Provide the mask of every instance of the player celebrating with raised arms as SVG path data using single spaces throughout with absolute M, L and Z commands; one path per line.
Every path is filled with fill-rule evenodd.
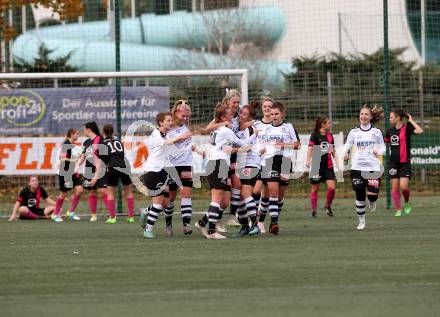
M 59 183 L 60 194 L 56 201 L 55 209 L 51 217 L 52 220 L 56 222 L 62 222 L 63 220 L 61 214 L 61 208 L 68 192 L 73 189 L 74 193 L 72 196 L 71 203 L 68 214 L 71 220 L 77 221 L 81 218 L 74 213 L 80 200 L 81 195 L 83 191 L 81 175 L 75 171 L 75 166 L 79 159 L 75 152 L 77 152 L 76 149 L 80 149 L 82 151 L 81 147 L 75 145 L 79 137 L 79 131 L 73 128 L 70 128 L 67 133 L 66 138 L 62 146 L 60 155 Z
M 171 139 L 166 139 L 166 134 L 172 129 L 174 124 L 171 112 L 165 112 L 157 114 L 156 120 L 158 128 L 153 131 L 146 143 L 148 148 L 149 154 L 144 166 L 146 172 L 143 176 L 143 182 L 147 188 L 148 194 L 152 199 L 152 204 L 141 212 L 141 226 L 145 229 L 143 234 L 145 238 L 149 239 L 154 238 L 153 228 L 160 214 L 166 206 L 165 191 L 167 187 L 169 179 L 169 175 L 165 169 L 169 164 L 169 152 L 168 146 L 175 143 L 183 142 L 192 136 L 191 132 L 187 131 Z
M 403 212 L 407 215 L 411 213 L 412 209 L 409 203 L 410 190 L 409 187 L 409 182 L 411 175 L 411 165 L 410 161 L 411 145 L 411 136 L 414 134 L 419 134 L 423 133 L 423 129 L 415 122 L 410 114 L 401 109 L 395 109 L 390 114 L 390 121 L 391 127 L 386 131 L 385 142 L 390 144 L 391 154 L 389 158 L 389 165 L 388 174 L 390 178 L 392 197 L 396 211 L 395 216 L 398 217 L 402 216 L 402 209 L 400 197 L 400 189 L 403 193 L 405 203 Z M 408 120 L 405 124 L 403 120 L 405 118 Z
M 55 202 L 48 195 L 44 188 L 40 186 L 37 176 L 30 176 L 28 186 L 27 186 L 21 190 L 14 206 L 12 214 L 8 220 L 11 221 L 17 220 L 18 218 L 28 220 L 36 220 L 42 218 L 46 218 L 51 215 L 55 208 Z M 40 205 L 42 199 L 48 201 L 48 206 L 43 209 Z
M 334 170 L 332 156 L 337 163 L 336 151 L 334 144 L 334 138 L 330 131 L 332 126 L 331 120 L 326 116 L 318 116 L 315 122 L 315 127 L 313 132 L 310 137 L 309 145 L 307 153 L 307 158 L 306 167 L 312 167 L 310 179 L 311 183 L 311 190 L 310 197 L 312 213 L 312 217 L 316 217 L 317 213 L 318 193 L 321 182 L 325 182 L 327 186 L 327 191 L 325 209 L 327 215 L 331 217 L 333 216 L 331 205 L 335 195 L 336 182 L 336 178 Z M 314 159 L 318 157 L 318 161 L 312 160 L 312 154 Z
M 261 152 L 264 156 L 264 159 L 261 177 L 267 184 L 269 195 L 269 214 L 271 218 L 271 223 L 269 228 L 269 232 L 275 235 L 279 233 L 279 226 L 278 221 L 280 208 L 279 201 L 282 200 L 285 189 L 289 183 L 289 178 L 292 167 L 292 159 L 294 155 L 294 150 L 298 149 L 300 145 L 297 133 L 292 124 L 288 123 L 284 121 L 286 112 L 284 104 L 275 101 L 271 108 L 271 114 L 272 122 L 271 126 L 265 130 L 265 134 L 263 138 L 265 141 L 262 145 Z
M 231 152 L 234 152 L 234 146 L 242 146 L 248 144 L 252 144 L 255 140 L 258 133 L 255 129 L 254 134 L 243 140 L 239 139 L 232 130 L 224 125 L 214 131 L 212 138 L 212 142 L 213 148 L 209 151 L 207 170 L 209 174 L 208 180 L 211 190 L 211 202 L 207 214 L 196 223 L 196 227 L 201 231 L 203 235 L 209 239 L 223 239 L 227 238 L 216 231 L 216 225 L 219 218 L 220 210 L 224 210 L 229 204 L 230 176 L 229 171 Z M 233 113 L 230 108 L 219 105 L 215 111 L 215 123 L 231 122 L 233 118 Z M 208 230 L 205 229 L 208 223 Z
M 192 139 L 189 138 L 181 142 L 175 143 L 175 148 L 176 152 L 170 152 L 169 157 L 171 165 L 176 168 L 178 176 L 182 185 L 180 190 L 181 202 L 181 214 L 183 225 L 183 231 L 186 236 L 192 233 L 191 221 L 192 215 L 192 188 L 193 184 L 192 177 L 192 152 L 194 151 L 205 157 L 205 153 L 192 144 Z M 174 124 L 173 128 L 167 132 L 167 138 L 172 139 L 184 133 L 190 132 L 189 121 L 191 113 L 191 109 L 186 100 L 178 100 L 174 105 L 171 111 Z M 169 203 L 164 212 L 165 216 L 166 226 L 165 230 L 168 236 L 173 234 L 172 225 L 172 217 L 174 209 L 174 203 L 176 199 L 178 186 L 172 179 L 169 185 Z
M 93 121 L 94 122 L 87 122 L 84 126 L 84 133 L 87 137 L 83 144 L 83 154 L 80 160 L 79 166 L 85 161 L 85 176 L 84 187 L 89 190 L 89 195 L 88 199 L 91 216 L 90 221 L 93 222 L 97 221 L 97 190 L 102 198 L 105 206 L 108 210 L 107 201 L 107 193 L 106 189 L 107 185 L 106 172 L 106 168 L 104 163 L 102 160 L 107 153 L 107 148 L 100 133 L 97 123 Z
M 106 124 L 103 128 L 104 143 L 108 149 L 105 159 L 107 167 L 107 205 L 109 214 L 109 218 L 107 219 L 106 223 L 112 224 L 116 223 L 115 198 L 115 189 L 118 185 L 120 180 L 124 189 L 124 195 L 127 203 L 128 211 L 127 223 L 134 223 L 134 197 L 132 187 L 132 182 L 130 176 L 130 167 L 129 163 L 125 158 L 123 143 L 114 135 L 114 127 L 110 124 Z
M 350 151 L 354 145 L 355 151 L 352 157 L 351 169 L 352 187 L 356 194 L 356 211 L 359 219 L 358 230 L 362 230 L 366 227 L 365 212 L 366 206 L 365 201 L 368 195 L 370 206 L 370 210 L 374 211 L 380 188 L 381 177 L 383 173 L 382 165 L 379 156 L 385 154 L 386 150 L 384 143 L 383 135 L 380 129 L 376 128 L 373 124 L 379 122 L 383 115 L 383 108 L 377 106 L 371 107 L 368 105 L 363 105 L 359 115 L 360 125 L 349 132 L 344 148 L 344 161 L 348 162 Z

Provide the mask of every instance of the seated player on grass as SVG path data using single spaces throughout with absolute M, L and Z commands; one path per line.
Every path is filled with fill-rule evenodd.
M 19 195 L 13 209 L 12 215 L 10 216 L 9 221 L 20 219 L 35 220 L 42 218 L 48 218 L 55 209 L 55 201 L 50 198 L 44 188 L 40 186 L 37 176 L 30 176 L 28 185 L 20 191 Z M 40 207 L 41 200 L 47 200 L 48 206 L 44 208 Z

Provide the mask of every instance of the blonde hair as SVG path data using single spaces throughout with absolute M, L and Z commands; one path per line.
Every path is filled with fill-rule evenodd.
M 371 124 L 374 124 L 380 121 L 384 116 L 384 111 L 383 107 L 376 105 L 371 106 L 367 104 L 365 104 L 361 107 L 361 111 L 363 109 L 367 109 L 370 111 L 371 115 L 371 121 L 370 119 Z
M 188 110 L 191 114 L 191 108 L 189 105 L 187 100 L 177 100 L 173 106 L 171 112 L 171 116 L 172 114 L 173 121 L 176 125 L 178 124 L 177 119 L 176 113 L 179 111 L 184 110 Z
M 241 98 L 241 94 L 240 94 L 239 90 L 235 89 L 227 89 L 226 91 L 226 95 L 224 97 L 222 101 L 223 104 L 228 104 L 231 99 L 235 97 Z

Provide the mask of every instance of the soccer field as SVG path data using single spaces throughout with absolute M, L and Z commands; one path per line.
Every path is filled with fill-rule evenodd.
M 74 223 L 66 222 L 59 224 L 43 221 L 0 222 L 0 316 L 197 316 L 203 314 L 213 316 L 437 316 L 440 308 L 440 219 L 438 213 L 439 201 L 432 198 L 415 198 L 413 213 L 408 217 L 395 218 L 392 211 L 383 209 L 383 199 L 376 213 L 367 215 L 367 229 L 362 232 L 354 230 L 357 222 L 352 199 L 336 200 L 334 219 L 321 214 L 314 220 L 305 211 L 306 199 L 287 201 L 280 220 L 281 232 L 279 236 L 264 235 L 260 237 L 209 241 L 196 232 L 190 237 L 181 234 L 178 214 L 174 218 L 175 236 L 167 239 L 163 232 L 163 218 L 157 223 L 155 231 L 158 238 L 154 240 L 143 240 L 140 225 L 130 225 L 122 221 L 114 225 L 84 221 Z

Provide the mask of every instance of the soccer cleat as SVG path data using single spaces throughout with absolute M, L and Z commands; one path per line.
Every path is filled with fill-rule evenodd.
M 195 223 L 195 227 L 199 230 L 202 235 L 206 237 L 208 236 L 208 232 L 205 226 L 200 225 L 198 221 Z
M 173 236 L 174 233 L 173 232 L 172 226 L 168 225 L 166 225 L 165 228 L 165 232 L 166 236 L 170 237 Z
M 317 211 L 313 209 L 311 213 L 311 217 L 313 218 L 317 218 Z
M 248 235 L 251 236 L 255 236 L 261 234 L 260 229 L 258 225 L 253 225 L 249 230 Z
M 369 209 L 371 213 L 372 211 L 372 213 L 376 211 L 377 205 L 376 207 L 376 202 L 373 202 L 369 201 Z
M 98 219 L 96 214 L 92 214 L 90 218 L 90 222 L 96 222 Z
M 333 217 L 333 213 L 331 207 L 332 206 L 327 206 L 329 207 L 325 207 L 325 211 L 326 213 L 329 217 Z
M 366 222 L 364 221 L 360 221 L 356 229 L 358 230 L 362 230 L 365 229 L 366 225 Z
M 116 224 L 116 217 L 110 217 L 104 222 L 107 224 Z
M 206 237 L 208 239 L 226 239 L 226 237 L 216 232 L 215 232 L 211 234 L 207 234 Z
M 183 227 L 183 233 L 186 235 L 191 235 L 192 233 L 192 228 L 190 224 L 184 224 Z
M 139 222 L 141 227 L 145 229 L 147 224 L 147 220 L 149 207 L 148 207 L 141 210 Z
M 262 222 L 258 222 L 257 225 L 259 229 L 261 234 L 265 234 L 266 232 L 264 225 L 264 223 Z
M 245 236 L 249 234 L 249 229 L 250 231 L 249 227 L 242 227 L 239 232 L 233 235 L 234 238 L 239 238 Z
M 51 215 L 51 220 L 55 222 L 63 222 L 63 220 L 61 216 L 59 215 Z
M 74 213 L 76 212 L 68 212 L 68 216 L 70 220 L 75 221 L 80 221 L 80 217 L 79 216 Z
M 129 218 L 128 216 L 126 220 L 128 224 L 129 222 L 130 224 L 135 223 L 135 219 L 134 216 L 129 216 Z
M 405 203 L 404 209 L 404 213 L 405 215 L 409 215 L 412 211 L 412 208 L 410 204 L 409 203 Z
M 277 235 L 279 232 L 279 225 L 275 223 L 271 223 L 269 228 L 269 232 L 275 235 Z
M 396 217 L 402 217 L 403 215 L 401 210 L 397 210 L 395 214 L 393 215 Z
M 217 224 L 216 225 L 216 229 L 218 232 L 225 233 L 227 232 L 227 229 L 226 229 L 222 220 L 218 220 Z
M 153 239 L 154 237 L 153 231 L 151 230 L 144 230 L 143 235 L 143 237 L 149 239 Z
M 240 225 L 240 224 L 237 220 L 236 216 L 234 215 L 230 215 L 230 216 L 227 222 L 227 225 L 233 227 L 239 227 Z

